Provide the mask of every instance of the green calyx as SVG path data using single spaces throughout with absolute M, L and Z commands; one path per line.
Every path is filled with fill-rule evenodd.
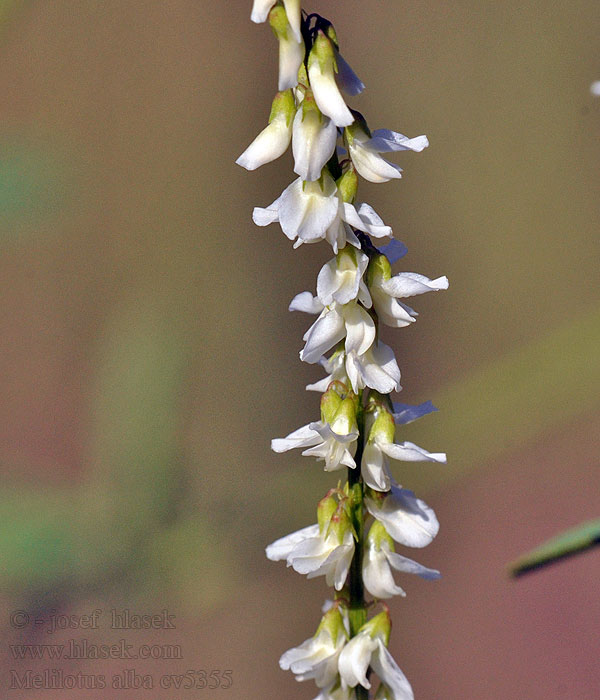
M 269 13 L 269 23 L 275 35 L 279 41 L 287 41 L 292 35 L 291 28 L 284 7 L 280 5 L 275 5 Z
M 385 548 L 391 551 L 395 551 L 394 545 L 394 541 L 388 533 L 381 521 L 375 520 L 370 529 L 368 535 L 367 540 L 370 546 L 372 546 L 379 551 L 384 543 L 388 546 Z
M 371 133 L 363 115 L 355 110 L 351 110 L 355 120 L 352 124 L 344 128 L 344 137 L 348 145 L 351 146 L 356 138 L 357 139 L 362 142 L 371 138 Z
M 323 121 L 323 116 L 316 103 L 314 97 L 312 90 L 308 88 L 305 93 L 304 98 L 299 109 L 302 109 L 302 120 L 312 119 L 319 127 Z
M 333 73 L 337 71 L 334 46 L 330 40 L 323 31 L 319 30 L 313 44 L 308 60 L 308 67 L 309 71 L 314 64 L 318 63 L 321 74 L 330 73 L 333 77 Z
M 355 247 L 347 245 L 338 252 L 336 256 L 336 264 L 338 272 L 355 271 L 358 265 Z
M 329 387 L 323 394 L 321 398 L 320 408 L 321 410 L 321 419 L 330 425 L 334 420 L 337 412 L 343 400 L 337 389 L 339 387 L 335 384 Z
M 395 434 L 395 425 L 393 417 L 386 409 L 381 408 L 376 411 L 376 416 L 369 432 L 368 442 L 372 443 L 377 439 L 384 443 L 393 443 Z
M 325 535 L 329 527 L 332 518 L 338 507 L 338 501 L 331 495 L 327 495 L 318 503 L 317 514 L 317 520 L 321 535 Z
M 282 92 L 278 92 L 273 100 L 269 119 L 269 123 L 276 119 L 281 118 L 285 119 L 286 125 L 289 126 L 295 115 L 296 109 L 294 97 L 291 88 Z
M 340 636 L 347 637 L 346 633 L 343 618 L 338 606 L 334 604 L 323 616 L 315 634 L 316 637 L 323 633 L 327 633 L 335 644 Z
M 370 260 L 367 272 L 367 282 L 369 287 L 378 285 L 390 279 L 392 275 L 390 263 L 386 256 L 381 254 L 378 254 L 373 256 Z
M 347 170 L 341 175 L 336 182 L 338 188 L 338 192 L 341 197 L 343 202 L 349 203 L 353 203 L 354 199 L 355 199 L 358 187 L 358 176 L 353 165 L 351 163 Z
M 391 629 L 391 623 L 388 611 L 383 611 L 372 618 L 359 629 L 359 634 L 367 634 L 374 639 L 379 638 L 383 641 L 385 646 L 388 646 Z

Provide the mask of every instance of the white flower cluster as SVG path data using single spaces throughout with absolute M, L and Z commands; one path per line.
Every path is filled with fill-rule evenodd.
M 389 393 L 400 390 L 400 372 L 393 350 L 379 339 L 382 325 L 399 328 L 412 324 L 418 314 L 402 300 L 428 292 L 448 289 L 447 277 L 430 278 L 411 272 L 392 273 L 391 266 L 406 250 L 398 241 L 377 249 L 371 239 L 392 238 L 392 232 L 370 205 L 355 203 L 359 176 L 375 184 L 401 177 L 401 169 L 380 154 L 403 150 L 422 151 L 429 143 L 424 135 L 412 139 L 390 130 L 371 131 L 362 115 L 348 107 L 341 91 L 353 97 L 365 87 L 342 57 L 332 24 L 318 15 L 301 13 L 300 0 L 254 0 L 251 18 L 256 22 L 269 22 L 279 42 L 279 91 L 273 101 L 269 123 L 236 161 L 250 171 L 281 156 L 291 144 L 297 178 L 267 208 L 254 208 L 253 221 L 261 227 L 276 222 L 295 246 L 326 240 L 335 254 L 319 271 L 315 295 L 308 291 L 297 294 L 288 308 L 318 316 L 305 333 L 300 357 L 304 362 L 323 365 L 327 376 L 306 388 L 322 393 L 320 418 L 271 443 L 275 453 L 300 448 L 303 454 L 324 462 L 325 471 L 348 470 L 348 483 L 331 490 L 319 504 L 317 523 L 281 538 L 266 548 L 269 559 L 286 561 L 294 570 L 311 578 L 323 575 L 336 592 L 336 600 L 324 615 L 315 636 L 281 656 L 280 667 L 291 670 L 299 681 L 313 679 L 321 690 L 317 700 L 357 700 L 368 697 L 373 671 L 380 679 L 376 700 L 413 699 L 412 688 L 388 651 L 390 624 L 387 609 L 367 620 L 364 590 L 378 600 L 406 594 L 394 579 L 393 570 L 435 580 L 439 573 L 395 552 L 395 545 L 422 548 L 434 539 L 440 526 L 432 509 L 393 479 L 389 460 L 446 462 L 446 454 L 430 452 L 410 442 L 395 442 L 395 429 L 436 409 L 428 402 L 417 407 L 391 403 Z M 359 577 L 360 599 L 356 599 L 356 573 Z M 364 617 L 353 614 L 360 607 Z

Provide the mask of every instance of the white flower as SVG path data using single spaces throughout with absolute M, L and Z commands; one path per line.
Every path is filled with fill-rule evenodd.
M 367 543 L 362 562 L 362 575 L 365 587 L 375 598 L 386 599 L 396 595 L 406 596 L 404 590 L 395 583 L 391 569 L 406 573 L 415 574 L 425 579 L 431 580 L 439 578 L 439 572 L 428 568 L 408 558 L 395 553 L 393 541 L 380 522 L 376 521 L 371 527 L 367 539 Z
M 337 591 L 341 590 L 345 583 L 354 552 L 354 539 L 350 525 L 346 518 L 345 522 L 334 527 L 325 528 L 323 535 L 318 524 L 311 525 L 277 540 L 266 548 L 266 554 L 269 559 L 275 561 L 286 560 L 287 564 L 300 574 L 307 574 L 308 579 L 325 574 L 327 586 L 334 586 Z
M 325 239 L 331 244 L 335 254 L 349 242 L 359 248 L 360 244 L 351 227 L 378 238 L 392 235 L 392 229 L 384 224 L 382 220 L 368 204 L 361 204 L 357 210 L 353 204 L 343 201 L 335 182 L 327 170 L 323 170 L 321 178 L 313 182 L 305 182 L 300 178 L 291 183 L 273 203 L 265 208 L 255 207 L 253 213 L 253 222 L 259 226 L 265 226 L 278 221 L 284 233 L 291 240 L 296 240 L 294 248 L 304 243 L 312 243 Z
M 359 174 L 367 180 L 376 183 L 386 182 L 392 179 L 401 177 L 402 169 L 398 166 L 387 161 L 379 153 L 392 151 L 409 150 L 419 152 L 429 145 L 426 136 L 421 136 L 411 139 L 401 134 L 387 130 L 376 130 L 371 138 L 361 124 L 356 122 L 345 129 L 346 140 L 350 157 Z
M 448 288 L 448 279 L 444 276 L 432 280 L 422 275 L 410 272 L 400 273 L 392 277 L 390 263 L 384 255 L 379 255 L 374 258 L 369 268 L 369 286 L 372 296 L 374 309 L 382 322 L 391 327 L 404 327 L 415 321 L 418 314 L 410 307 L 397 300 L 399 299 L 422 294 L 427 292 L 444 290 Z
M 371 298 L 368 290 L 362 278 L 369 262 L 368 256 L 361 251 L 356 250 L 347 246 L 340 251 L 337 256 L 324 265 L 319 273 L 317 280 L 317 297 L 324 307 L 336 302 L 343 305 L 357 299 L 367 308 L 371 308 Z
M 328 229 L 338 217 L 339 203 L 336 186 L 333 178 L 325 171 L 321 180 L 313 182 L 304 182 L 299 178 L 290 184 L 283 192 L 278 199 L 266 208 L 255 207 L 253 214 L 254 223 L 259 226 L 265 226 L 271 223 L 278 221 L 285 235 L 291 240 L 297 240 L 296 245 L 318 241 L 324 239 Z
M 367 675 L 369 666 L 373 669 L 380 679 L 391 691 L 393 700 L 413 700 L 413 694 L 410 684 L 388 651 L 385 644 L 389 638 L 389 621 L 388 614 L 384 611 L 370 620 L 361 628 L 358 634 L 346 644 L 339 657 L 339 670 L 343 685 L 354 687 L 360 685 L 368 689 L 372 687 Z
M 392 349 L 381 341 L 375 341 L 364 354 L 358 355 L 354 350 L 348 353 L 343 350 L 338 350 L 328 359 L 322 356 L 319 361 L 329 375 L 317 382 L 306 386 L 306 390 L 325 391 L 332 381 L 339 380 L 345 383 L 349 382 L 355 394 L 367 386 L 383 393 L 388 393 L 401 390 L 400 382 L 401 374 Z M 305 292 L 312 298 L 310 292 Z
M 314 679 L 317 686 L 321 688 L 332 686 L 338 676 L 338 661 L 339 655 L 347 639 L 347 635 L 342 616 L 337 607 L 332 607 L 324 615 L 315 635 L 298 646 L 287 651 L 280 658 L 280 667 L 284 670 L 291 670 L 296 676 L 296 680 L 301 681 Z
M 423 501 L 417 498 L 413 492 L 402 488 L 392 480 L 390 493 L 386 494 L 377 494 L 373 493 L 365 498 L 365 504 L 370 514 L 383 524 L 389 535 L 398 543 L 408 547 L 421 548 L 431 543 L 439 531 L 439 523 L 433 510 Z
M 594 81 L 590 86 L 590 91 L 592 95 L 596 97 L 600 96 L 600 81 Z
M 340 305 L 335 302 L 331 305 L 324 308 L 319 317 L 307 331 L 303 337 L 305 341 L 305 347 L 300 353 L 300 358 L 304 361 L 311 364 L 318 362 L 323 354 L 328 351 L 341 340 L 345 338 L 345 349 L 347 354 L 353 352 L 359 355 L 366 353 L 375 340 L 376 330 L 373 320 L 366 310 L 353 301 L 346 304 Z
M 384 394 L 401 390 L 400 382 L 401 374 L 392 349 L 381 341 L 377 341 L 362 356 L 353 350 L 346 354 L 345 369 L 355 393 L 366 387 L 370 387 Z
M 319 30 L 309 55 L 308 64 L 308 75 L 311 88 L 314 94 L 315 100 L 321 112 L 330 117 L 337 126 L 341 127 L 350 125 L 354 121 L 354 117 L 348 108 L 340 92 L 335 80 L 336 58 L 334 45 L 323 32 Z
M 260 133 L 235 162 L 248 170 L 253 170 L 280 157 L 288 148 L 292 135 L 293 119 L 295 111 L 294 99 L 290 89 L 282 93 L 278 93 L 274 99 L 268 126 Z
M 318 109 L 310 90 L 305 96 L 295 116 L 293 124 L 292 149 L 294 158 L 294 172 L 300 176 L 303 181 L 314 181 L 320 177 L 323 168 L 333 154 L 336 146 L 337 136 L 337 127 L 330 118 L 322 114 Z
M 394 443 L 395 426 L 392 415 L 384 409 L 378 408 L 372 415 L 374 420 L 368 434 L 368 439 L 365 445 L 362 457 L 361 472 L 365 483 L 373 489 L 381 491 L 389 491 L 391 482 L 388 458 L 403 461 L 432 461 L 440 463 L 446 463 L 446 455 L 442 453 L 430 453 L 411 442 L 405 442 L 401 444 Z
M 300 0 L 283 0 L 284 5 L 287 17 L 297 41 L 300 41 L 302 37 L 301 32 L 301 4 Z M 251 16 L 251 20 L 256 23 L 261 23 L 265 22 L 271 9 L 276 3 L 277 0 L 254 0 Z
M 319 461 L 325 461 L 325 471 L 335 471 L 344 467 L 355 468 L 356 464 L 353 458 L 356 450 L 356 441 L 358 437 L 358 428 L 356 422 L 355 406 L 351 398 L 341 399 L 336 393 L 335 397 L 329 396 L 323 398 L 331 399 L 329 404 L 325 403 L 324 416 L 329 422 L 325 420 L 311 423 L 292 432 L 285 438 L 271 440 L 271 446 L 274 452 L 280 453 L 298 448 L 307 448 L 302 451 L 302 456 L 314 456 Z

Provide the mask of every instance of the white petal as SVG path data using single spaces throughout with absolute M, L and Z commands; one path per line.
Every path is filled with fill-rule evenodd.
M 277 453 L 281 453 L 292 449 L 306 447 L 320 443 L 322 439 L 318 432 L 317 432 L 310 427 L 311 424 L 302 427 L 289 434 L 286 438 L 274 439 L 271 442 L 271 449 Z
M 399 328 L 408 326 L 415 321 L 416 312 L 400 302 L 383 290 L 381 285 L 372 285 L 371 292 L 374 307 L 380 321 L 391 327 Z
M 414 700 L 414 695 L 409 682 L 383 643 L 381 639 L 377 639 L 377 647 L 371 658 L 371 666 L 382 682 L 386 684 L 392 692 L 392 698 L 389 700 Z
M 440 463 L 446 463 L 447 459 L 445 453 L 430 453 L 411 442 L 405 442 L 400 444 L 390 443 L 379 443 L 383 452 L 393 459 L 404 461 L 432 461 Z
M 322 184 L 310 182 L 305 183 L 299 178 L 286 189 L 281 197 L 279 205 L 279 218 L 283 232 L 291 239 L 297 237 L 306 242 L 323 238 L 326 231 L 336 218 L 338 213 L 338 200 L 336 194 L 336 186 L 331 176 L 324 174 Z
M 399 572 L 414 574 L 419 576 L 427 580 L 435 580 L 440 578 L 440 572 L 436 570 L 428 568 L 411 559 L 408 558 L 394 552 L 385 552 L 385 555 L 391 566 Z
M 371 346 L 375 339 L 376 331 L 374 322 L 370 315 L 362 308 L 356 304 L 349 304 L 342 307 L 346 331 L 346 341 L 345 345 L 347 353 L 354 352 L 359 355 L 365 353 Z
M 371 514 L 384 525 L 387 531 L 394 540 L 400 544 L 411 547 L 419 548 L 427 546 L 439 532 L 439 524 L 434 512 L 426 503 L 416 497 L 413 492 L 401 488 L 392 483 L 391 493 L 383 499 L 381 507 L 374 501 L 367 497 L 365 501 L 367 508 Z
M 374 237 L 379 238 L 393 235 L 391 227 L 383 225 L 383 222 L 370 205 L 362 203 L 358 211 L 352 204 L 344 203 L 344 219 L 347 223 L 361 231 L 368 233 Z
M 273 120 L 254 140 L 235 162 L 248 170 L 254 170 L 262 165 L 272 161 L 280 157 L 287 149 L 289 145 L 291 137 L 291 124 L 287 125 L 285 116 Z
M 372 138 L 365 144 L 375 150 L 381 152 L 388 152 L 408 150 L 420 152 L 430 144 L 425 134 L 411 139 L 399 133 L 384 129 L 379 129 L 372 132 Z
M 350 96 L 355 96 L 359 94 L 364 90 L 365 86 L 353 70 L 340 53 L 336 50 L 335 54 L 337 67 L 337 80 L 341 88 Z
M 306 337 L 306 344 L 301 353 L 301 359 L 306 362 L 311 364 L 319 361 L 322 355 L 328 351 L 338 342 L 344 337 L 346 331 L 344 321 L 341 315 L 335 310 L 326 309 L 309 330 Z
M 370 594 L 379 599 L 387 599 L 395 595 L 405 596 L 406 595 L 402 588 L 396 585 L 387 559 L 386 554 L 383 550 L 376 550 L 374 547 L 368 546 L 363 556 L 362 569 L 363 580 L 366 588 Z
M 431 291 L 438 291 L 448 289 L 448 279 L 444 276 L 432 280 L 422 275 L 416 273 L 407 272 L 397 274 L 390 279 L 382 283 L 381 286 L 387 294 L 397 298 L 404 298 L 419 295 Z
M 359 174 L 368 181 L 375 183 L 383 183 L 395 178 L 401 178 L 402 169 L 398 166 L 387 161 L 379 155 L 376 151 L 369 148 L 357 140 L 349 145 L 350 156 L 355 167 Z
M 278 89 L 281 91 L 295 87 L 298 83 L 298 71 L 304 59 L 305 49 L 303 41 L 298 39 L 294 36 L 290 36 L 286 39 L 280 39 L 279 44 L 279 76 Z
M 373 346 L 370 351 L 363 360 L 362 367 L 362 372 L 366 386 L 374 389 L 382 393 L 389 393 L 392 391 L 399 391 L 401 374 L 392 348 L 380 341 L 378 344 Z
M 321 380 L 312 384 L 306 385 L 306 390 L 310 391 L 325 392 L 332 380 L 329 375 Z
M 360 633 L 347 642 L 340 655 L 338 663 L 339 670 L 342 682 L 348 686 L 353 687 L 359 684 L 366 688 L 370 688 L 371 684 L 367 678 L 366 673 L 371 661 L 371 657 L 372 653 L 377 646 L 377 642 L 365 633 Z
M 338 291 L 340 284 L 340 280 L 337 273 L 337 260 L 334 258 L 324 265 L 320 271 L 317 280 L 317 295 L 322 304 L 329 305 L 333 303 L 334 299 L 334 294 Z
M 293 124 L 292 148 L 294 159 L 294 170 L 303 180 L 314 181 L 320 177 L 323 168 L 334 152 L 337 138 L 337 128 L 331 119 L 321 114 L 321 120 L 315 110 L 308 110 L 305 114 L 301 106 L 296 113 Z
M 361 465 L 361 473 L 365 482 L 369 487 L 379 491 L 388 491 L 390 487 L 390 478 L 386 461 L 380 448 L 376 443 L 367 442 L 364 449 Z
M 296 546 L 307 538 L 312 538 L 318 536 L 319 532 L 319 528 L 318 524 L 313 524 L 279 539 L 266 547 L 266 557 L 273 561 L 278 561 L 286 559 Z
M 288 308 L 289 311 L 300 311 L 311 314 L 320 314 L 323 309 L 323 305 L 318 298 L 313 296 L 309 291 L 305 291 L 296 295 L 292 300 Z
M 271 9 L 275 4 L 277 0 L 254 0 L 251 15 L 251 20 L 256 23 L 261 23 L 265 22 Z
M 340 591 L 343 587 L 346 581 L 354 553 L 354 544 L 351 533 L 347 533 L 350 535 L 351 544 L 345 544 L 340 547 L 340 551 L 333 575 L 333 584 L 336 591 Z M 327 581 L 328 585 L 332 584 L 328 581 Z
M 318 59 L 309 64 L 308 73 L 309 80 L 317 105 L 321 112 L 331 118 L 337 127 L 349 126 L 354 120 L 354 119 L 343 98 L 334 79 L 332 72 L 328 71 L 326 73 L 322 73 Z

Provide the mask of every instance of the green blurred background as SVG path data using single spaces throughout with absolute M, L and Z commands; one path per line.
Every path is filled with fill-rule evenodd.
M 293 178 L 289 156 L 252 174 L 233 164 L 266 121 L 276 84 L 276 45 L 267 26 L 250 23 L 250 0 L 120 0 L 0 0 L 0 380 L 0 461 L 4 474 L 0 503 L 0 682 L 5 698 L 94 700 L 113 695 L 103 690 L 10 690 L 10 669 L 111 675 L 127 668 L 154 676 L 155 689 L 115 691 L 113 697 L 175 700 L 178 694 L 158 687 L 159 676 L 194 669 L 234 671 L 229 690 L 179 691 L 179 700 L 201 696 L 311 698 L 316 691 L 278 669 L 278 655 L 313 634 L 327 589 L 263 558 L 266 543 L 314 521 L 315 502 L 336 479 L 297 454 L 273 455 L 268 442 L 317 417 L 318 396 L 302 388 L 322 375 L 296 358 L 309 318 L 285 310 L 294 293 L 310 288 L 329 254 L 323 244 L 294 250 L 276 226 L 260 230 L 251 223 L 252 206 L 269 204 Z M 334 21 L 344 55 L 368 87 L 353 103 L 373 127 L 429 136 L 431 147 L 420 155 L 400 154 L 405 179 L 385 185 L 361 184 L 361 191 L 410 251 L 397 268 L 450 277 L 448 293 L 418 299 L 419 323 L 385 337 L 398 352 L 405 403 L 431 399 L 441 410 L 398 436 L 449 454 L 449 466 L 396 465 L 395 477 L 434 506 L 443 528 L 420 560 L 443 571 L 440 582 L 403 581 L 409 598 L 392 602 L 392 649 L 420 699 L 596 700 L 600 698 L 598 552 L 591 552 L 514 583 L 506 577 L 506 563 L 558 531 L 599 515 L 598 478 L 600 301 L 598 271 L 600 101 L 590 97 L 589 84 L 600 77 L 600 6 L 594 0 L 514 2 L 355 0 L 334 4 L 316 0 L 303 6 Z M 25 642 L 64 643 L 84 636 L 92 643 L 180 644 L 183 660 L 14 661 L 8 645 Z M 32 624 L 20 630 L 10 625 L 10 611 L 22 609 L 41 619 L 126 607 L 137 613 L 168 611 L 176 616 L 176 630 L 72 630 L 46 635 Z

